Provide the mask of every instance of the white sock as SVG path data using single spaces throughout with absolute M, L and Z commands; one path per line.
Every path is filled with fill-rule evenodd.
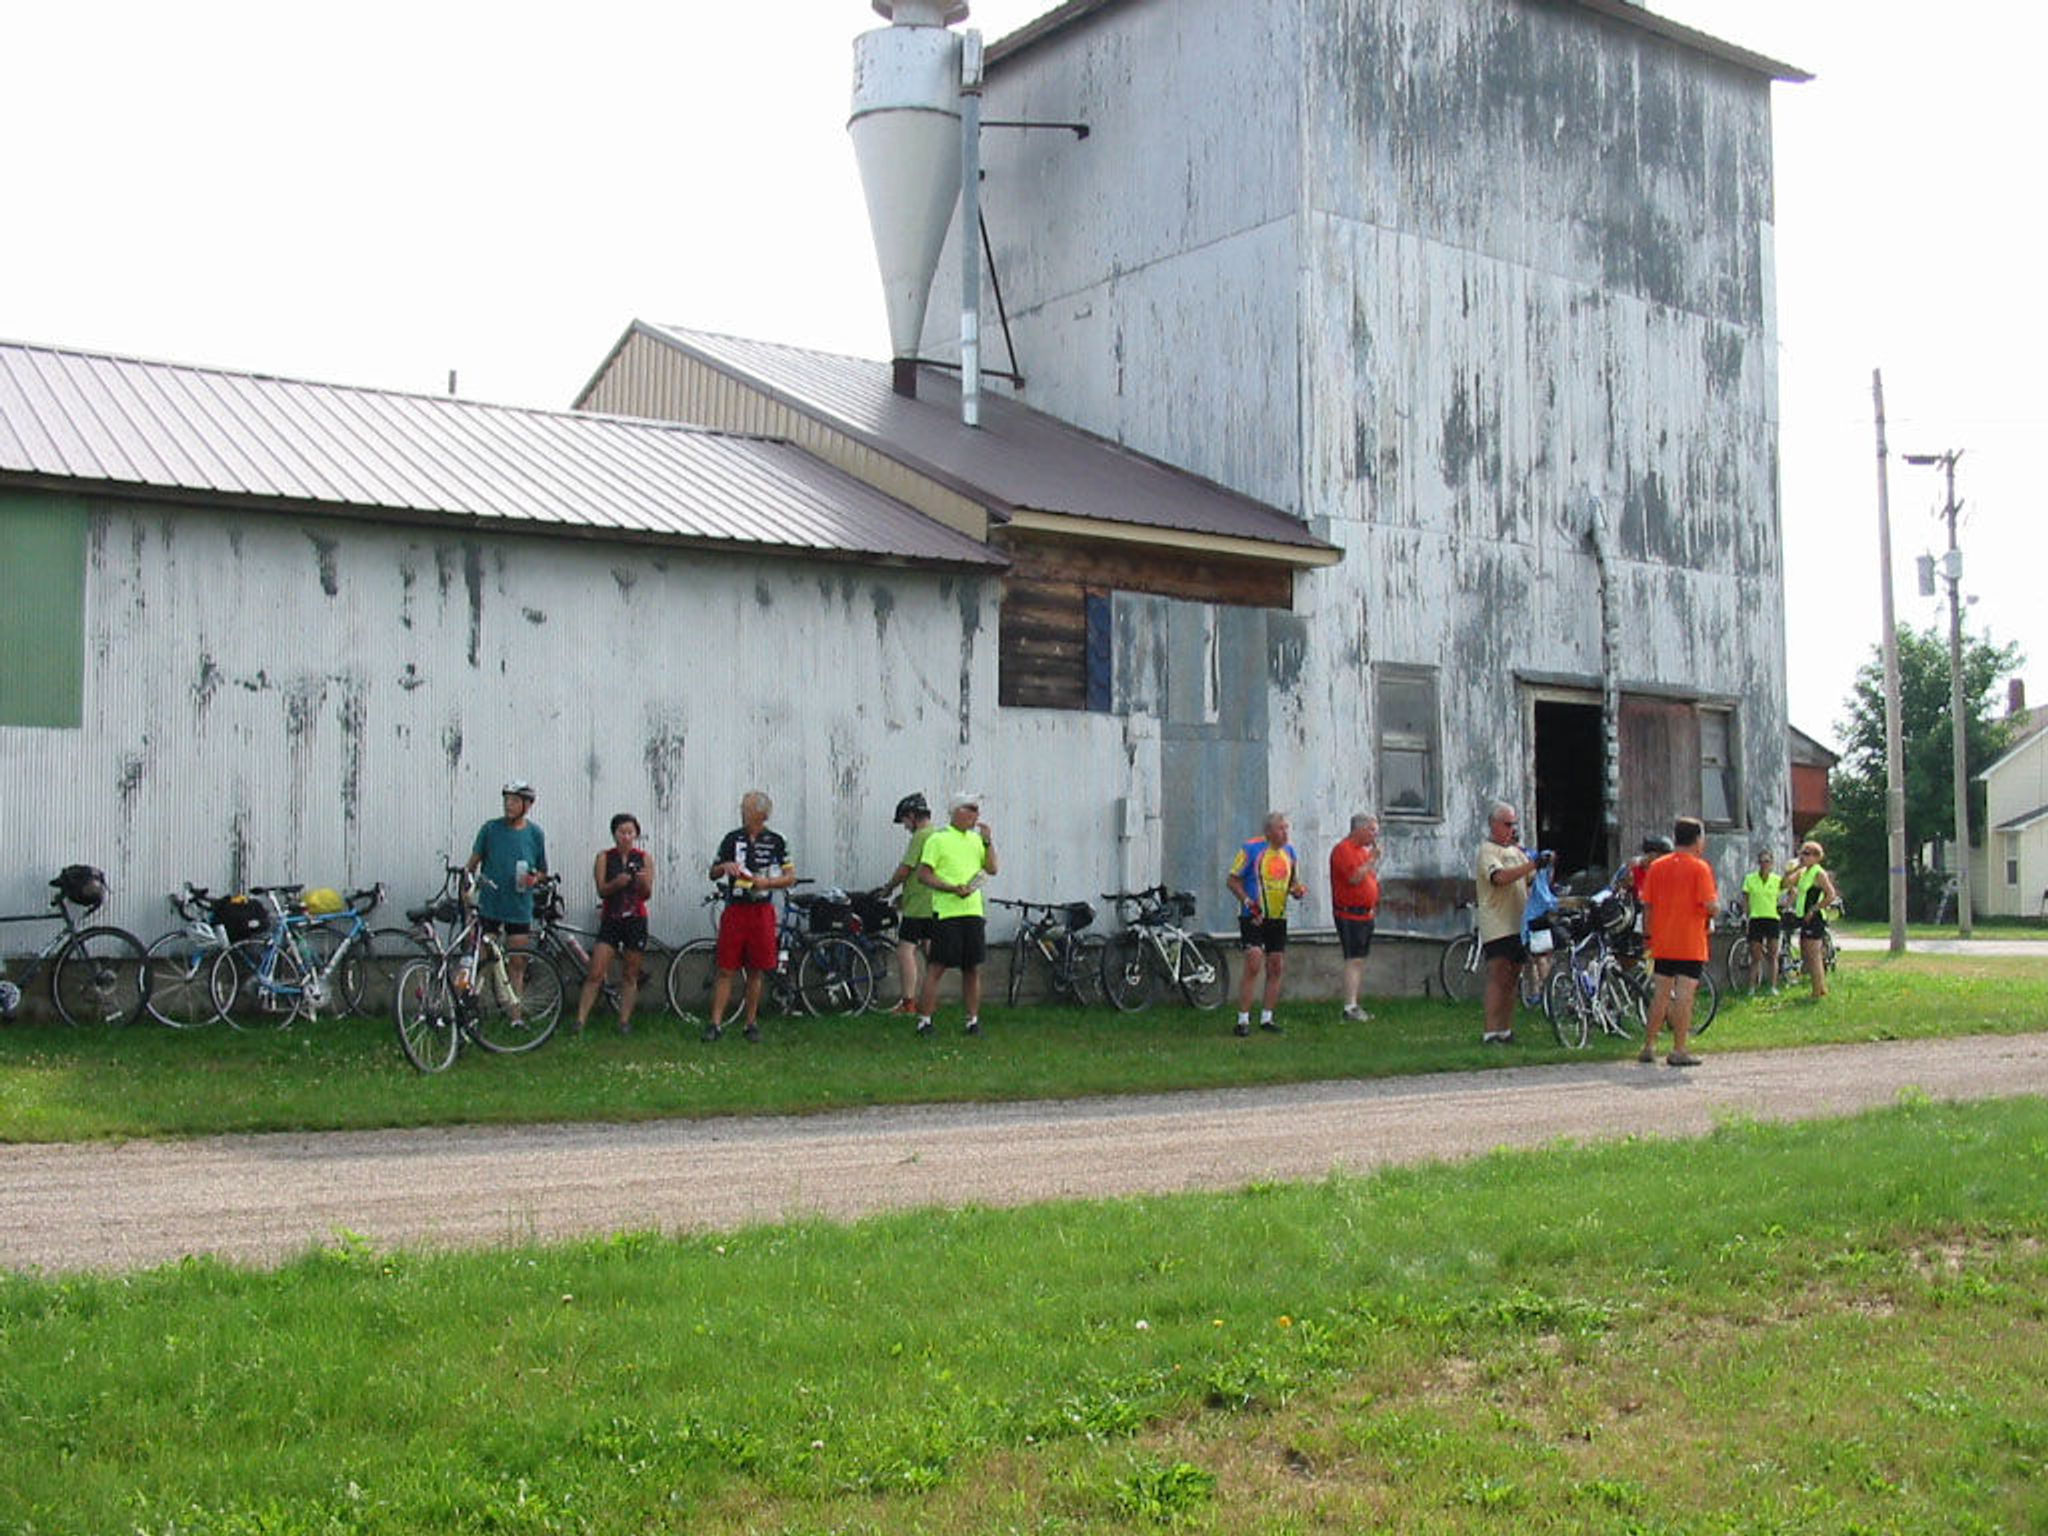
M 1237 1022 L 1241 1024 L 1249 1024 L 1250 1020 L 1249 1013 L 1241 1010 L 1237 1016 Z
M 1260 1020 L 1262 1025 L 1273 1023 L 1273 1014 L 1271 1010 L 1267 1009 L 1261 1011 Z

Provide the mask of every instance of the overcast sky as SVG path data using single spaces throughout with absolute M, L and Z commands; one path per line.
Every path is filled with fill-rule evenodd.
M 434 393 L 454 368 L 467 397 L 564 407 L 636 316 L 882 358 L 888 346 L 860 194 L 845 130 L 852 35 L 879 22 L 864 0 L 588 0 L 573 9 L 462 0 L 310 7 L 203 0 L 174 5 L 72 0 L 9 14 L 9 84 L 0 97 L 8 211 L 0 251 L 0 337 Z M 1945 624 L 1945 607 L 1915 595 L 1913 557 L 1939 541 L 1939 472 L 1902 466 L 1898 454 L 1958 448 L 1971 630 L 2021 644 L 2048 703 L 2048 600 L 2034 568 L 2044 497 L 2027 450 L 2048 426 L 2040 259 L 2040 63 L 2048 27 L 2037 7 L 1964 0 L 1939 8 L 1877 0 L 1662 0 L 1663 12 L 1816 73 L 1813 84 L 1775 87 L 1778 297 L 1788 649 L 1793 722 L 1831 740 L 1853 672 L 1879 638 L 1872 368 L 1883 367 L 1890 418 L 1898 612 L 1904 622 Z M 976 0 L 970 21 L 993 40 L 1049 7 L 1049 0 Z

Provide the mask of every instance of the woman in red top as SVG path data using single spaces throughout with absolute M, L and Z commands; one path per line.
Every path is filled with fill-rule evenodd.
M 1699 1064 L 1688 1048 L 1695 991 L 1710 953 L 1710 925 L 1718 907 L 1718 892 L 1712 869 L 1699 854 L 1704 844 L 1704 823 L 1686 816 L 1675 823 L 1675 851 L 1655 860 L 1638 882 L 1638 896 L 1648 912 L 1648 943 L 1654 959 L 1654 981 L 1640 1061 L 1654 1061 L 1656 1041 L 1667 1012 L 1673 1023 L 1673 1048 L 1666 1061 L 1675 1068 Z
M 636 818 L 627 812 L 613 816 L 610 825 L 615 845 L 600 852 L 594 860 L 593 877 L 601 903 L 599 935 L 578 1004 L 575 1031 L 582 1032 L 615 956 L 623 958 L 619 1004 L 619 1030 L 629 1034 L 648 939 L 647 898 L 651 892 L 652 870 L 645 850 L 637 846 L 641 830 Z

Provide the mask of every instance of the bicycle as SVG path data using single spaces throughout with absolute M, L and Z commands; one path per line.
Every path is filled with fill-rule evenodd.
M 1628 932 L 1626 907 L 1604 890 L 1580 913 L 1561 914 L 1561 922 L 1553 925 L 1567 941 L 1546 983 L 1545 1010 L 1559 1044 L 1569 1049 L 1585 1049 L 1596 1026 L 1601 1034 L 1624 1038 L 1639 1038 L 1645 1029 L 1644 994 L 1631 978 L 1616 945 Z
M 562 875 L 548 874 L 537 879 L 534 889 L 533 951 L 543 954 L 554 963 L 571 997 L 577 996 L 588 977 L 598 939 L 597 931 L 565 922 L 567 903 L 560 890 Z M 636 1006 L 651 1002 L 657 1010 L 666 1003 L 668 973 L 678 951 L 650 934 L 644 952 Z M 607 973 L 600 984 L 600 999 L 618 1018 L 623 985 Z
M 1012 955 L 1005 998 L 1012 1007 L 1018 1004 L 1027 971 L 1041 969 L 1046 973 L 1042 995 L 1049 1000 L 1068 998 L 1082 1006 L 1094 1006 L 1102 1000 L 1104 957 L 1109 942 L 1100 934 L 1082 932 L 1095 921 L 1095 909 L 1087 902 L 1049 903 L 991 898 L 992 905 L 1020 910 L 1020 921 L 1012 940 Z
M 11 1023 L 18 1014 L 23 990 L 50 964 L 50 1000 L 58 1016 L 67 1024 L 124 1027 L 139 1018 L 148 1004 L 150 974 L 144 945 L 131 932 L 109 925 L 80 926 L 71 909 L 76 905 L 88 917 L 103 904 L 108 890 L 103 873 L 88 866 L 67 866 L 48 883 L 55 890 L 49 904 L 55 911 L 0 916 L 0 923 L 61 922 L 63 928 L 34 953 L 18 982 L 6 978 L 6 962 L 0 959 L 0 1022 Z
M 381 903 L 385 888 L 380 884 L 348 894 L 339 913 L 311 913 L 298 900 L 306 886 L 295 883 L 251 888 L 250 895 L 260 898 L 268 909 L 268 921 L 262 931 L 233 941 L 213 959 L 209 973 L 209 992 L 213 1009 L 234 1028 L 248 1029 L 267 1022 L 283 1029 L 302 1016 L 315 1016 L 332 1005 L 335 1012 L 362 1013 L 366 969 L 358 962 L 369 946 L 367 915 Z
M 1101 962 L 1104 994 L 1119 1011 L 1133 1012 L 1147 1007 L 1162 987 L 1177 987 L 1188 1004 L 1205 1012 L 1219 1007 L 1229 992 L 1228 961 L 1212 940 L 1183 928 L 1177 920 L 1193 916 L 1197 904 L 1191 892 L 1170 892 L 1162 885 L 1138 892 L 1102 893 L 1101 899 L 1112 903 L 1125 928 L 1106 944 Z
M 890 1014 L 903 1000 L 898 955 L 901 914 L 882 891 L 858 891 L 851 894 L 851 913 L 842 936 L 861 950 L 868 960 L 872 984 L 869 1011 Z
M 156 1021 L 172 1028 L 191 1029 L 219 1022 L 223 1016 L 212 997 L 212 965 L 236 940 L 261 934 L 267 925 L 261 906 L 244 894 L 212 898 L 208 889 L 185 881 L 181 891 L 165 898 L 182 925 L 163 933 L 150 943 L 146 952 L 150 970 L 148 1012 Z
M 1806 975 L 1805 957 L 1798 927 L 1782 930 L 1778 947 L 1778 961 L 1774 988 L 1788 988 Z M 1727 962 L 1730 990 L 1739 995 L 1750 995 L 1754 989 L 1751 983 L 1753 952 L 1746 932 L 1729 947 Z M 1838 951 L 1832 928 L 1823 929 L 1822 941 L 1825 971 L 1831 975 L 1837 969 Z
M 435 953 L 407 962 L 398 974 L 394 1018 L 402 1051 L 417 1070 L 430 1073 L 447 1069 L 466 1041 L 496 1054 L 519 1054 L 536 1048 L 552 1036 L 563 1004 L 561 977 L 547 956 L 523 951 L 523 978 L 514 984 L 507 952 L 496 935 L 485 931 L 475 905 L 476 891 L 487 881 L 467 868 L 445 863 L 441 895 L 407 914 Z M 442 942 L 434 923 L 452 921 L 455 931 L 451 939 Z
M 852 910 L 845 893 L 830 889 L 818 896 L 786 894 L 777 932 L 778 962 L 775 970 L 764 975 L 763 1006 L 779 1014 L 850 1015 L 865 1010 L 873 999 L 874 981 L 868 954 L 833 927 L 841 921 L 837 909 Z M 671 1009 L 683 1020 L 721 1029 L 728 1020 L 712 1020 L 710 1006 L 717 975 L 715 939 L 697 939 L 680 947 L 670 968 L 666 990 Z M 723 886 L 704 897 L 702 906 L 722 906 L 731 896 Z M 800 914 L 817 927 L 808 932 Z M 736 998 L 728 1004 L 736 1010 L 741 1005 Z
M 1485 959 L 1478 931 L 1476 902 L 1468 899 L 1458 902 L 1456 912 L 1467 915 L 1467 929 L 1451 938 L 1439 956 L 1439 985 L 1448 1000 L 1460 1003 L 1473 1001 L 1482 995 L 1485 983 Z M 1550 968 L 1549 964 L 1525 963 L 1521 969 L 1519 984 L 1519 1003 L 1525 1009 L 1535 1012 L 1544 1008 L 1544 992 Z M 1531 963 L 1545 958 L 1531 955 Z

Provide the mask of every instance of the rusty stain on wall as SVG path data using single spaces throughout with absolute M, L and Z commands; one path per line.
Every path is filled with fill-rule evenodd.
M 320 586 L 323 593 L 330 598 L 338 595 L 337 541 L 333 537 L 309 531 L 306 536 L 316 552 L 316 561 Z
M 687 732 L 685 723 L 679 714 L 655 712 L 648 717 L 642 757 L 650 792 L 658 812 L 665 814 L 674 811 L 683 788 Z

